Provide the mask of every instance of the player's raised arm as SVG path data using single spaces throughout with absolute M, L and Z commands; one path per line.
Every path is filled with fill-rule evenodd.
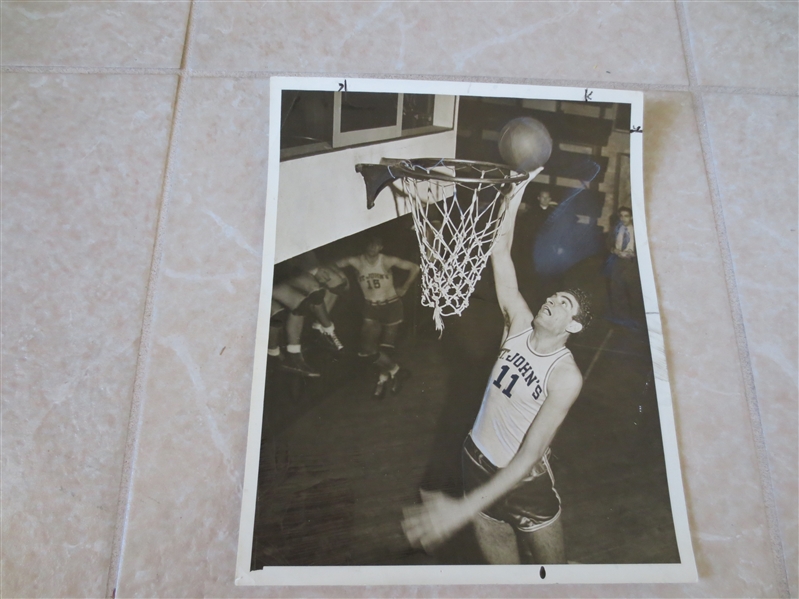
M 528 326 L 532 320 L 533 315 L 524 299 L 519 291 L 517 277 L 511 254 L 516 218 L 523 194 L 521 191 L 514 195 L 507 209 L 503 226 L 503 230 L 498 236 L 492 252 L 492 262 L 494 273 L 496 292 L 500 307 L 505 317 L 508 334 L 513 334 L 522 330 Z M 541 167 L 530 173 L 530 180 L 534 179 L 544 168 Z
M 489 481 L 473 490 L 461 499 L 454 499 L 442 493 L 423 493 L 423 505 L 404 510 L 403 530 L 413 546 L 432 549 L 450 537 L 479 514 L 505 495 L 529 474 L 534 465 L 540 461 L 581 390 L 582 375 L 571 357 L 566 362 L 557 365 L 550 376 L 547 386 L 548 393 L 547 398 L 527 432 L 519 450 L 507 466 L 499 469 Z

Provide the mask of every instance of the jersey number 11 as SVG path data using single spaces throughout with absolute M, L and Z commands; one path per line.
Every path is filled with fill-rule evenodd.
M 510 376 L 510 382 L 505 389 L 502 390 L 502 392 L 506 397 L 511 398 L 511 391 L 513 387 L 519 379 L 519 375 L 515 374 Z M 506 365 L 501 367 L 499 376 L 493 381 L 493 385 L 501 389 L 502 387 L 502 382 L 510 367 Z

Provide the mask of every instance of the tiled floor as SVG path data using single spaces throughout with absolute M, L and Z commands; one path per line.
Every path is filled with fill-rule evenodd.
M 2 390 L 2 597 L 123 596 L 544 596 L 797 597 L 797 82 L 797 2 L 516 3 L 442 2 L 223 3 L 2 2 Z M 690 585 L 574 587 L 238 588 L 233 585 L 260 268 L 268 135 L 268 76 L 275 73 L 448 78 L 645 90 L 645 177 L 650 235 L 673 387 L 682 465 L 700 581 Z

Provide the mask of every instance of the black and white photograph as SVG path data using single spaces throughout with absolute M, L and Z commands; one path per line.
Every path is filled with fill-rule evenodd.
M 696 579 L 677 451 L 667 367 L 647 241 L 642 179 L 642 95 L 634 92 L 461 83 L 276 78 L 272 81 L 269 172 L 264 260 L 236 584 L 282 584 L 500 582 L 510 576 L 521 582 L 676 582 Z

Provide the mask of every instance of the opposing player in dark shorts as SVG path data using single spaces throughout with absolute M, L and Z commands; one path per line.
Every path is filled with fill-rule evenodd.
M 268 354 L 271 358 L 270 364 L 278 364 L 281 369 L 296 373 L 302 376 L 315 378 L 321 376 L 318 372 L 308 365 L 303 356 L 301 342 L 301 337 L 305 320 L 305 316 L 311 314 L 311 305 L 323 298 L 318 292 L 310 294 L 287 281 L 282 281 L 274 285 L 272 294 L 268 348 Z M 283 355 L 281 348 L 281 333 L 285 330 L 287 356 Z
M 321 375 L 305 361 L 302 353 L 301 338 L 306 315 L 315 318 L 314 326 L 328 342 L 332 350 L 340 351 L 344 348 L 337 336 L 326 305 L 329 295 L 336 294 L 337 288 L 332 284 L 340 284 L 338 279 L 345 280 L 345 277 L 334 278 L 328 271 L 321 277 L 322 268 L 318 267 L 313 274 L 297 270 L 273 286 L 268 353 L 282 369 L 307 377 L 315 378 Z M 281 330 L 285 330 L 287 356 L 283 356 L 280 345 Z
M 387 389 L 395 393 L 399 392 L 404 380 L 411 374 L 394 361 L 391 355 L 395 347 L 399 327 L 403 320 L 403 304 L 401 299 L 418 276 L 420 271 L 418 265 L 403 259 L 382 254 L 383 245 L 380 239 L 373 236 L 368 239 L 363 254 L 338 260 L 335 265 L 341 268 L 351 267 L 356 271 L 359 284 L 363 292 L 365 302 L 359 356 L 375 364 L 380 373 L 372 396 L 378 399 L 384 397 Z M 408 275 L 401 286 L 395 288 L 393 273 L 394 268 L 407 271 Z
M 422 492 L 422 505 L 406 509 L 402 528 L 412 545 L 430 550 L 471 522 L 487 562 L 494 564 L 516 564 L 523 560 L 535 563 L 565 563 L 560 501 L 548 459 L 549 446 L 582 387 L 582 376 L 570 352 L 565 346 L 570 335 L 580 332 L 590 320 L 589 300 L 579 289 L 552 294 L 534 316 L 520 293 L 511 254 L 513 230 L 521 197 L 518 193 L 508 208 L 506 219 L 509 226 L 498 238 L 492 254 L 497 297 L 505 319 L 505 333 L 498 357 L 485 390 L 481 409 L 463 448 L 464 496 L 458 500 L 438 492 Z M 533 179 L 540 170 L 530 173 Z

